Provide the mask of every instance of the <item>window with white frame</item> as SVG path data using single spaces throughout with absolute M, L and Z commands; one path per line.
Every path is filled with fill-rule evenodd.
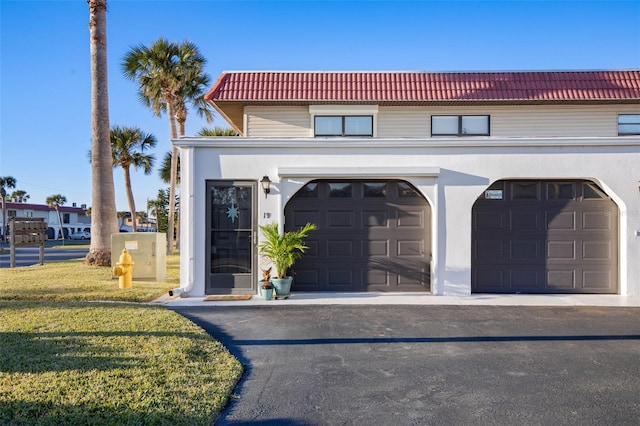
M 640 135 L 640 114 L 618 114 L 618 135 Z
M 489 121 L 489 115 L 433 115 L 431 118 L 431 136 L 489 136 L 490 132 Z

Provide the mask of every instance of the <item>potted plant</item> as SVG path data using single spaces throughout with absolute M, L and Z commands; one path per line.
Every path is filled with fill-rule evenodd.
M 264 260 L 269 261 L 275 269 L 275 278 L 271 278 L 271 283 L 275 290 L 277 296 L 288 298 L 293 277 L 286 275 L 288 270 L 301 256 L 308 247 L 304 243 L 304 238 L 312 231 L 317 229 L 315 224 L 308 223 L 297 230 L 280 233 L 277 222 L 272 222 L 271 224 L 259 226 L 265 240 L 259 245 L 259 250 Z
M 270 275 L 272 268 L 267 269 L 262 271 L 263 275 L 261 281 L 259 282 L 260 286 L 259 288 L 260 294 L 265 300 L 271 300 L 273 297 L 273 287 L 270 281 Z

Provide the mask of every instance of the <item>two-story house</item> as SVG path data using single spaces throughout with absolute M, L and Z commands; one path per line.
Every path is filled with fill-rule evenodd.
M 90 231 L 91 221 L 90 216 L 87 216 L 87 210 L 84 204 L 79 207 L 74 203 L 70 206 L 60 206 L 59 209 L 62 226 L 59 222 L 58 215 L 54 208 L 43 204 L 36 204 L 21 202 L 7 202 L 5 207 L 7 214 L 7 229 L 11 217 L 34 218 L 42 218 L 49 225 L 46 232 L 48 239 L 67 238 L 70 234 L 84 230 Z M 0 214 L 0 235 L 4 228 L 2 225 L 2 214 Z
M 277 221 L 285 231 L 313 221 L 319 228 L 306 240 L 310 249 L 294 267 L 293 291 L 365 292 L 429 292 L 435 295 L 482 293 L 601 293 L 640 296 L 640 71 L 430 73 L 426 72 L 224 72 L 205 97 L 241 136 L 237 137 L 184 137 L 173 141 L 181 155 L 181 285 L 174 293 L 196 296 L 218 293 L 255 293 L 261 266 L 257 245 L 261 238 L 257 225 Z

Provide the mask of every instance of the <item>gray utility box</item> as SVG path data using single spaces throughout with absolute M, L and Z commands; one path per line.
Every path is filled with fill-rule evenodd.
M 166 279 L 166 233 L 144 232 L 136 232 L 134 233 L 120 233 L 111 235 L 111 263 L 112 267 L 116 266 L 124 248 L 127 248 L 134 264 L 133 267 L 132 279 L 147 280 L 162 282 Z

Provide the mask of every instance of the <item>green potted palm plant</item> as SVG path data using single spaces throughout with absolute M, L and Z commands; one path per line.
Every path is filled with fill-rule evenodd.
M 271 277 L 271 283 L 275 290 L 277 296 L 287 298 L 290 293 L 290 289 L 293 277 L 285 275 L 289 269 L 302 255 L 308 247 L 304 243 L 304 238 L 312 231 L 317 229 L 315 224 L 308 223 L 297 230 L 280 233 L 277 221 L 270 224 L 260 226 L 264 239 L 259 245 L 259 250 L 264 260 L 270 262 L 275 270 L 275 277 Z

